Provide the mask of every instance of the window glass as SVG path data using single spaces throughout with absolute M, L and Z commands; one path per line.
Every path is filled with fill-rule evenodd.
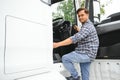
M 103 9 L 103 12 L 101 9 L 102 14 L 101 15 L 101 20 L 102 20 L 106 19 L 109 15 L 113 14 L 118 13 L 120 12 L 120 4 L 119 6 L 120 0 L 100 0 L 100 4 Z
M 53 12 L 52 13 L 53 19 L 62 18 L 65 20 L 69 21 L 74 24 L 75 22 L 75 13 L 74 4 L 74 0 L 64 0 L 64 1 L 57 3 L 53 4 L 52 6 L 52 10 Z
M 40 0 L 44 3 L 50 5 L 51 4 L 51 0 Z

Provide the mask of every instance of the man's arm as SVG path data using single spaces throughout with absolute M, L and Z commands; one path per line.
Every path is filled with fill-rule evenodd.
M 64 40 L 59 42 L 54 42 L 53 44 L 53 48 L 61 47 L 62 46 L 66 46 L 72 44 L 72 39 L 70 38 L 68 38 Z

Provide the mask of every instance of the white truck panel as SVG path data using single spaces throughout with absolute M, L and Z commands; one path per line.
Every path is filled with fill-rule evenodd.
M 66 80 L 65 77 L 64 77 L 59 73 L 53 70 L 53 71 L 42 74 L 34 75 L 36 76 L 31 76 L 19 79 L 15 79 L 18 80 Z
M 6 41 L 5 58 L 5 73 L 11 73 L 23 71 L 33 69 L 48 67 L 49 63 L 47 56 L 49 55 L 46 55 L 51 53 L 49 52 L 53 53 L 52 52 L 48 46 L 51 44 L 47 40 L 52 38 L 48 35 L 51 34 L 45 31 L 49 28 L 47 26 L 42 24 L 29 21 L 14 17 L 10 16 L 6 16 Z
M 52 18 L 51 7 L 48 5 L 42 2 L 40 1 L 42 0 L 0 0 L 0 44 L 0 80 L 13 80 L 35 75 L 40 74 L 40 75 L 46 73 L 44 72 L 49 72 L 49 75 L 53 75 L 51 68 L 53 66 L 52 45 L 53 41 L 52 26 Z M 59 72 L 56 76 L 56 77 L 60 78 L 59 77 L 63 78 L 63 76 L 60 76 Z M 52 79 L 56 78 L 54 77 L 49 80 L 54 80 Z M 48 80 L 47 76 L 46 79 L 43 80 Z
M 120 60 L 109 60 L 111 59 L 106 60 L 102 59 L 104 60 L 96 60 L 91 64 L 90 73 L 90 80 L 120 80 Z
M 120 80 L 120 60 L 117 60 L 113 59 L 115 60 L 109 59 L 97 59 L 93 62 L 92 63 L 90 69 L 90 80 Z M 62 63 L 55 63 L 54 65 L 54 69 L 55 69 L 61 73 L 63 75 L 67 77 L 71 75 L 70 74 L 64 67 Z M 81 76 L 79 64 L 75 64 L 77 70 L 81 78 Z

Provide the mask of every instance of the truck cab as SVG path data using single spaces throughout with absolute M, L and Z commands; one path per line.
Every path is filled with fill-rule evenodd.
M 120 39 L 119 40 L 120 34 L 120 25 L 119 12 L 110 14 L 106 18 L 102 20 L 102 16 L 100 12 L 101 4 L 99 2 L 103 0 L 72 0 L 71 3 L 67 0 L 64 2 L 56 5 L 58 6 L 57 10 L 60 10 L 61 14 L 63 15 L 59 15 L 58 18 L 57 18 L 53 20 L 53 40 L 54 42 L 61 41 L 75 34 L 76 32 L 73 28 L 74 25 L 78 25 L 80 27 L 81 25 L 77 18 L 76 11 L 80 6 L 87 8 L 90 12 L 89 17 L 90 19 L 93 23 L 97 31 L 99 38 L 100 43 L 98 51 L 97 56 L 94 62 L 92 62 L 90 70 L 90 80 L 110 80 L 115 79 L 113 80 L 118 80 L 120 79 L 119 75 L 120 75 Z M 71 45 L 62 47 L 55 49 L 53 49 L 53 56 L 54 62 L 56 66 L 58 71 L 65 76 L 70 76 L 69 72 L 65 69 L 64 68 L 61 62 L 61 57 L 65 54 L 66 54 L 70 52 L 75 49 L 76 43 L 75 45 Z M 80 68 L 79 68 L 78 64 L 75 64 L 77 70 L 80 72 Z M 57 17 L 54 12 L 53 18 Z M 71 17 L 67 17 L 67 15 L 72 16 L 72 19 Z M 71 8 L 70 9 L 66 9 L 69 7 Z M 73 6 L 69 6 L 71 4 Z M 65 4 L 67 6 L 65 8 Z M 57 14 L 59 14 L 59 11 L 58 12 Z M 59 18 L 59 17 L 61 17 L 62 16 L 62 18 Z M 59 66 L 57 65 L 58 63 L 59 65 Z M 64 7 L 62 7 L 63 5 Z M 71 7 L 73 7 L 72 9 Z M 68 11 L 70 10 L 70 12 Z M 80 74 L 82 73 L 78 73 Z M 112 2 L 111 3 L 112 5 Z

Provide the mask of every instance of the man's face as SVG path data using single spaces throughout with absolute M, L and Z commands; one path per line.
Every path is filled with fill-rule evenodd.
M 79 10 L 78 15 L 79 20 L 81 23 L 85 23 L 88 19 L 88 17 L 89 15 L 84 12 L 84 10 L 80 11 Z

